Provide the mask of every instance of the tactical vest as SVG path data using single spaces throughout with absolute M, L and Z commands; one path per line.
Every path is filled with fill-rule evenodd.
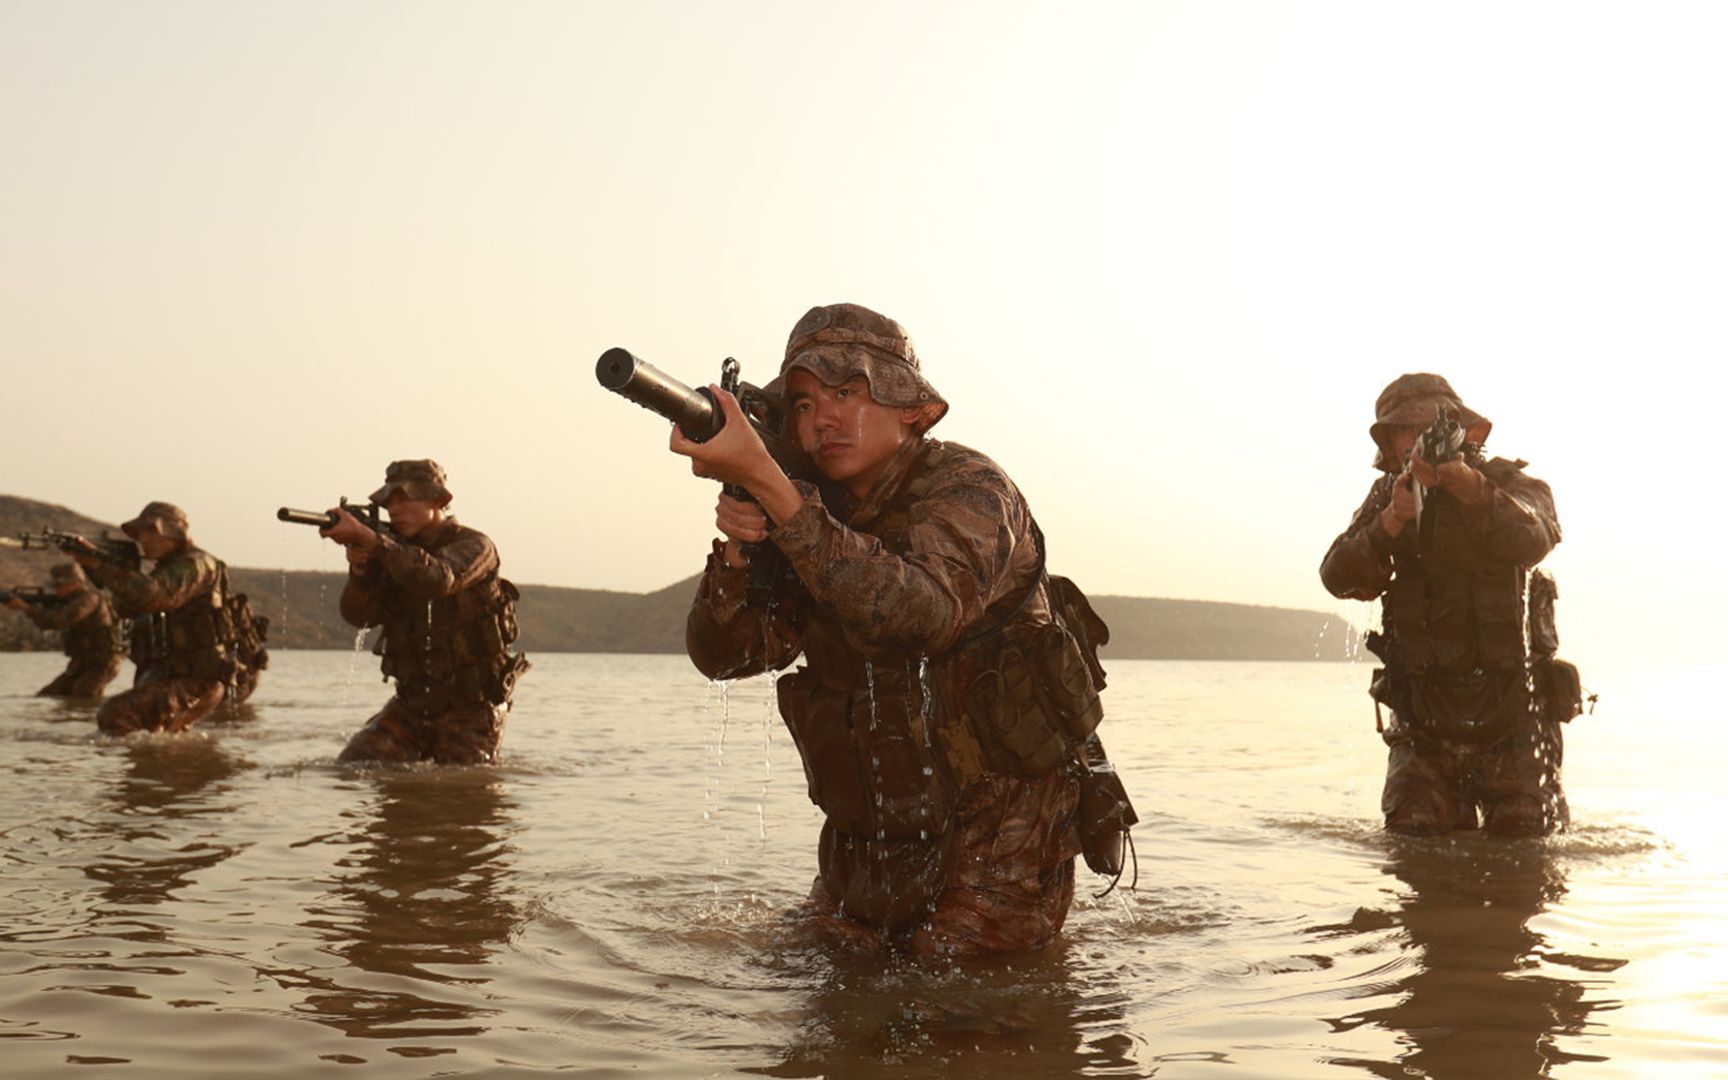
M 238 661 L 233 648 L 236 637 L 229 601 L 225 565 L 216 560 L 218 572 L 212 587 L 172 611 L 143 614 L 132 618 L 130 654 L 141 679 L 186 677 L 229 683 L 236 673 Z M 193 548 L 176 554 L 171 558 L 192 560 L 205 553 Z
M 1049 635 L 1065 632 L 1048 619 L 1044 585 L 1040 583 L 998 599 L 985 614 L 984 628 L 1012 624 L 1012 632 L 988 635 L 990 640 L 965 640 L 947 653 L 930 659 L 906 651 L 864 655 L 849 643 L 839 621 L 817 610 L 808 618 L 801 638 L 808 666 L 777 681 L 780 711 L 798 747 L 813 800 L 840 831 L 891 842 L 932 838 L 946 827 L 958 791 L 989 772 L 1041 776 L 1072 758 L 1074 742 L 1035 705 L 1043 694 L 1076 680 L 1092 683 L 1077 649 L 1072 652 L 1079 669 L 1059 661 L 1053 671 L 1046 658 L 1066 651 L 1048 649 Z M 929 494 L 943 470 L 972 450 L 932 440 L 878 516 L 863 527 L 891 553 L 907 556 L 913 508 Z M 1089 734 L 1101 712 L 1077 706 L 1075 723 Z
M 1437 493 L 1428 503 L 1428 512 L 1434 514 L 1432 544 L 1427 554 L 1394 554 L 1394 574 L 1384 599 L 1384 626 L 1396 644 L 1398 657 L 1409 675 L 1420 675 L 1435 671 L 1523 671 L 1527 655 L 1524 627 L 1526 571 L 1516 564 L 1486 558 L 1465 532 L 1464 510 L 1453 498 Z
M 529 666 L 526 658 L 508 651 L 520 633 L 514 608 L 520 594 L 513 584 L 493 573 L 481 582 L 451 595 L 421 601 L 409 597 L 386 580 L 384 603 L 388 613 L 373 652 L 382 658 L 382 675 L 397 682 L 397 692 L 409 706 L 428 716 L 457 705 L 484 703 L 501 706 L 509 701 L 517 677 Z M 462 533 L 450 528 L 424 549 L 434 553 Z
M 125 652 L 125 646 L 112 606 L 106 597 L 98 594 L 98 605 L 86 618 L 68 628 L 63 635 L 63 652 L 69 658 L 93 666 L 106 665 L 112 657 Z
M 1520 565 L 1485 557 L 1477 541 L 1467 534 L 1464 508 L 1448 495 L 1436 492 L 1424 510 L 1433 515 L 1432 532 L 1424 551 L 1403 551 L 1393 554 L 1394 575 L 1383 600 L 1383 622 L 1408 695 L 1393 706 L 1410 714 L 1406 718 L 1433 735 L 1461 743 L 1488 744 L 1506 735 L 1529 711 L 1526 626 L 1526 570 Z

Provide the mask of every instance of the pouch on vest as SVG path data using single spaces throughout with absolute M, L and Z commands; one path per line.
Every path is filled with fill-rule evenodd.
M 1555 722 L 1566 722 L 1584 712 L 1584 695 L 1579 671 L 1574 664 L 1557 658 L 1558 638 L 1555 608 L 1558 592 L 1553 575 L 1539 569 L 1532 572 L 1529 579 L 1528 610 L 1532 682 L 1546 718 Z
M 1524 681 L 1524 672 L 1432 672 L 1411 680 L 1412 716 L 1414 724 L 1430 736 L 1469 746 L 1484 747 L 1497 742 L 1520 725 L 1529 714 L 1529 700 Z
M 1001 751 L 1008 770 L 1028 778 L 1044 775 L 1071 757 L 1074 746 L 1090 736 L 1102 718 L 1102 706 L 1086 653 L 1065 626 L 1056 622 L 1034 625 L 1011 625 L 1003 630 L 987 668 L 974 676 L 966 688 L 961 710 L 976 733 Z
M 776 680 L 778 707 L 799 751 L 811 799 L 838 830 L 864 838 L 893 841 L 928 839 L 938 835 L 949 816 L 953 798 L 938 753 L 905 716 L 908 702 L 898 695 L 881 695 L 873 725 L 869 701 L 862 691 L 822 685 L 804 669 Z
M 1533 681 L 1546 718 L 1556 722 L 1567 722 L 1584 712 L 1584 697 L 1580 674 L 1576 666 L 1570 662 L 1555 657 L 1534 664 L 1532 670 Z
M 1125 851 L 1130 828 L 1139 821 L 1121 781 L 1096 738 L 1087 742 L 1079 775 L 1080 796 L 1078 822 L 1084 860 L 1089 868 L 1102 875 L 1117 877 L 1123 872 Z
M 495 706 L 507 704 L 511 699 L 514 688 L 521 675 L 531 668 L 531 663 L 523 654 L 514 654 L 508 657 L 508 662 L 501 667 L 487 680 L 483 689 L 485 700 Z

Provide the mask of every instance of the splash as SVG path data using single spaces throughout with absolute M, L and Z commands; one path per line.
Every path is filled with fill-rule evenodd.
M 725 767 L 726 740 L 728 731 L 730 706 L 730 681 L 720 680 L 709 683 L 713 695 L 703 708 L 706 713 L 717 697 L 719 709 L 712 740 L 709 746 L 708 766 L 705 772 L 705 800 L 703 820 L 713 826 L 720 834 L 720 860 L 710 868 L 710 880 L 714 901 L 718 904 L 721 897 L 721 879 L 725 870 L 730 867 L 730 836 L 720 822 L 720 808 L 718 794 L 718 784 Z

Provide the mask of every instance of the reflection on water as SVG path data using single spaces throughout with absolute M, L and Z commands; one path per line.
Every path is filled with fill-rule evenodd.
M 309 906 L 304 924 L 356 970 L 336 979 L 303 972 L 307 992 L 301 1013 L 355 1037 L 389 1039 L 398 1037 L 476 1035 L 486 1031 L 492 1010 L 474 1006 L 475 988 L 489 981 L 486 961 L 509 937 L 520 916 L 503 886 L 507 871 L 508 804 L 497 776 L 488 770 L 384 770 L 371 777 L 375 798 L 342 814 L 358 826 L 351 853 L 337 861 L 342 872 L 329 897 Z M 463 1000 L 437 998 L 438 985 L 466 985 Z M 387 988 L 363 975 L 391 976 Z
M 145 736 L 124 745 L 126 765 L 109 794 L 110 812 L 92 819 L 105 841 L 99 858 L 85 867 L 86 875 L 101 884 L 97 913 L 105 921 L 127 921 L 128 927 L 115 935 L 135 940 L 162 939 L 168 932 L 150 917 L 150 908 L 165 904 L 201 872 L 233 856 L 240 848 L 222 839 L 222 818 L 235 808 L 230 780 L 245 767 L 221 744 L 202 737 Z
M 880 957 L 854 953 L 787 954 L 779 959 L 803 970 L 827 970 L 819 986 L 804 995 L 796 1033 L 778 1064 L 742 1072 L 782 1078 L 846 1077 L 1135 1077 L 1151 1075 L 1129 1057 L 1134 1042 L 1124 1033 L 1124 994 L 1073 976 L 1070 944 L 1059 942 L 1040 954 L 1009 958 L 974 958 L 949 965 L 909 959 L 885 964 Z
M 1462 835 L 1452 838 L 1385 837 L 1390 851 L 1383 871 L 1402 883 L 1398 907 L 1390 912 L 1360 909 L 1348 927 L 1321 928 L 1322 932 L 1367 933 L 1394 926 L 1401 931 L 1409 961 L 1402 977 L 1375 990 L 1398 995 L 1396 1002 L 1332 1021 L 1339 1031 L 1370 1024 L 1395 1032 L 1407 1050 L 1396 1063 L 1351 1061 L 1378 1076 L 1546 1077 L 1557 1064 L 1608 1059 L 1565 1051 L 1556 1037 L 1583 1035 L 1593 1012 L 1615 1004 L 1584 999 L 1605 980 L 1557 977 L 1537 971 L 1547 961 L 1596 972 L 1612 971 L 1626 963 L 1620 959 L 1558 956 L 1530 921 L 1566 895 L 1566 882 L 1551 840 L 1506 840 L 1477 835 Z

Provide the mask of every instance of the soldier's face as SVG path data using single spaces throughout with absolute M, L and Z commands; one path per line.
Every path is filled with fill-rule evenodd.
M 1399 461 L 1407 460 L 1414 446 L 1417 435 L 1416 427 L 1410 426 L 1400 426 L 1388 429 L 1386 437 L 1394 460 Z
M 390 518 L 391 529 L 405 538 L 412 538 L 426 529 L 439 515 L 440 507 L 432 501 L 411 499 L 398 490 L 391 493 L 384 506 Z
M 864 496 L 892 457 L 911 435 L 920 409 L 903 409 L 879 404 L 870 397 L 867 379 L 859 376 L 838 387 L 827 386 L 809 372 L 798 368 L 787 377 L 787 396 L 799 443 L 825 477 L 843 485 L 855 496 Z
M 152 526 L 141 526 L 138 531 L 136 542 L 144 558 L 154 561 L 158 560 L 173 550 L 177 545 L 178 541 L 171 537 L 165 535 Z
M 63 598 L 69 596 L 78 590 L 78 584 L 75 580 L 56 580 L 52 583 L 52 587 L 55 594 Z

